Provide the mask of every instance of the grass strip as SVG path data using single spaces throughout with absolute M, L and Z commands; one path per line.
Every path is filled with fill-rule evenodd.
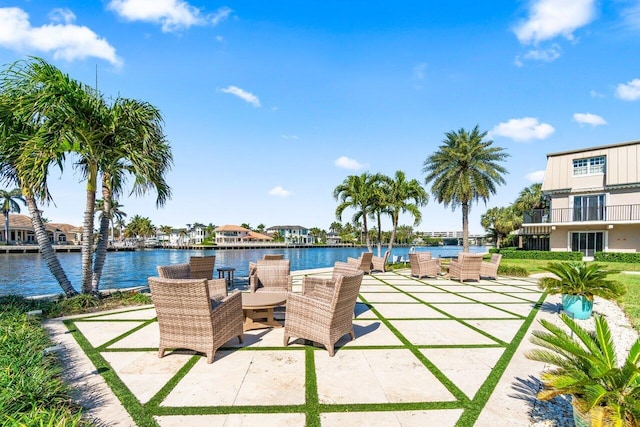
M 144 405 L 152 412 L 155 412 L 155 410 L 174 388 L 186 375 L 202 357 L 201 355 L 195 355 L 188 360 L 164 386 Z
M 115 395 L 129 413 L 138 427 L 145 427 L 158 426 L 155 421 L 145 408 L 131 392 L 122 381 L 111 367 L 109 363 L 103 358 L 98 350 L 92 346 L 83 334 L 75 326 L 75 320 L 64 320 L 63 322 L 76 341 L 104 379 Z
M 306 421 L 305 425 L 308 427 L 320 427 L 321 424 L 317 384 L 315 360 L 315 350 L 311 347 L 305 347 L 305 402 Z
M 154 319 L 146 321 L 126 332 L 108 341 L 95 349 L 99 350 L 97 351 L 102 351 L 111 345 L 125 338 L 147 326 L 152 323 L 156 321 L 155 317 Z

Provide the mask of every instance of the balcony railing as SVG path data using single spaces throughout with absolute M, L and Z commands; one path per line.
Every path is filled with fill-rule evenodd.
M 553 209 L 538 209 L 525 213 L 523 219 L 523 224 L 560 223 L 595 221 L 607 222 L 622 221 L 640 221 L 640 204 L 632 205 L 621 205 L 601 206 L 585 208 L 581 207 Z

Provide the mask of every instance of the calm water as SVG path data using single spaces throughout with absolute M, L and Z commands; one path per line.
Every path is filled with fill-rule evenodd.
M 363 250 L 362 248 L 318 248 L 312 247 L 303 249 L 262 249 L 230 250 L 183 250 L 149 249 L 132 252 L 109 252 L 107 258 L 100 285 L 101 289 L 124 288 L 147 285 L 147 277 L 157 275 L 156 266 L 170 264 L 188 262 L 190 256 L 216 255 L 215 267 L 235 267 L 236 282 L 246 281 L 248 273 L 248 263 L 261 258 L 264 253 L 283 253 L 285 258 L 290 259 L 292 271 L 332 266 L 335 261 L 346 261 L 347 257 L 358 257 Z M 17 294 L 28 296 L 60 293 L 61 289 L 38 253 L 33 254 L 0 254 L 0 295 Z M 57 253 L 58 257 L 64 269 L 75 288 L 79 291 L 81 277 L 80 273 L 81 253 Z M 446 246 L 442 247 L 418 247 L 416 251 L 431 251 L 433 256 L 452 257 L 462 250 L 461 246 Z M 392 256 L 401 256 L 407 258 L 409 247 L 393 248 Z M 473 252 L 486 252 L 486 247 L 470 247 Z

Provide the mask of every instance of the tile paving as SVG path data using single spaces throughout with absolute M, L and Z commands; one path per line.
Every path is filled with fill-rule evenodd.
M 72 318 L 47 322 L 54 337 L 61 339 L 77 361 L 88 355 L 92 363 L 75 363 L 73 376 L 100 390 L 102 401 L 89 412 L 107 425 L 150 425 L 171 426 L 318 425 L 323 426 L 354 425 L 381 426 L 528 425 L 527 404 L 520 399 L 508 402 L 508 413 L 521 419 L 515 423 L 506 421 L 495 408 L 484 409 L 488 400 L 497 398 L 493 389 L 500 388 L 503 400 L 509 398 L 509 386 L 496 387 L 516 376 L 536 375 L 538 366 L 520 356 L 512 360 L 537 313 L 536 303 L 543 301 L 534 279 L 500 277 L 497 281 L 484 280 L 462 284 L 442 278 L 411 278 L 407 269 L 365 276 L 354 320 L 356 340 L 340 339 L 334 358 L 321 346 L 295 339 L 287 348 L 282 345 L 282 328 L 247 331 L 242 345 L 234 338 L 216 353 L 214 364 L 206 364 L 206 358 L 187 351 L 171 351 L 162 359 L 157 358 L 158 329 L 153 307 Z M 299 291 L 304 274 L 330 275 L 330 269 L 294 272 L 294 292 Z M 130 417 L 125 416 L 108 387 L 117 390 Z M 510 366 L 523 366 L 510 376 L 504 374 Z

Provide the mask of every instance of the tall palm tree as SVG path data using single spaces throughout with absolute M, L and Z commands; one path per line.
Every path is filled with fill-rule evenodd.
M 123 211 L 121 209 L 123 206 L 116 200 L 111 199 L 109 211 L 105 212 L 104 202 L 103 199 L 96 199 L 96 211 L 98 211 L 100 219 L 106 215 L 108 216 L 111 226 L 111 241 L 114 241 L 114 236 L 115 226 L 120 220 L 124 219 L 128 215 Z
M 407 180 L 404 171 L 396 171 L 394 178 L 389 180 L 387 186 L 387 198 L 389 207 L 389 211 L 392 221 L 392 230 L 388 246 L 388 251 L 391 252 L 396 235 L 398 231 L 400 214 L 405 213 L 409 213 L 414 219 L 414 226 L 419 225 L 422 219 L 422 215 L 419 208 L 426 205 L 429 199 L 429 195 L 417 179 Z
M 371 241 L 368 230 L 367 218 L 373 213 L 372 206 L 372 201 L 376 184 L 380 175 L 372 175 L 366 172 L 359 175 L 350 175 L 339 185 L 334 190 L 333 195 L 335 199 L 340 202 L 336 210 L 336 218 L 340 221 L 344 211 L 349 207 L 355 210 L 351 221 L 355 223 L 362 220 L 363 230 L 366 240 L 366 244 L 368 251 L 372 251 Z
M 63 144 L 48 133 L 45 127 L 46 117 L 53 115 L 47 102 L 36 104 L 34 98 L 42 88 L 30 83 L 32 74 L 23 61 L 19 61 L 0 72 L 0 180 L 19 187 L 26 202 L 42 258 L 66 295 L 72 296 L 77 294 L 58 259 L 47 234 L 38 202 L 49 203 L 52 199 L 48 190 L 47 179 L 49 170 L 52 165 L 57 165 L 61 171 L 64 159 Z M 41 111 L 34 109 L 34 105 L 41 107 Z
M 535 183 L 530 186 L 523 189 L 519 194 L 513 205 L 516 210 L 521 214 L 527 213 L 535 209 L 543 209 L 548 207 L 548 200 L 542 192 L 542 183 Z
M 5 222 L 5 240 L 8 245 L 9 241 L 9 216 L 10 212 L 20 213 L 20 205 L 17 203 L 20 202 L 26 205 L 26 202 L 22 195 L 22 191 L 18 188 L 11 190 L 0 190 L 0 202 L 2 205 L 2 212 L 4 216 Z
M 389 200 L 389 186 L 390 178 L 381 174 L 374 174 L 372 180 L 370 205 L 371 217 L 376 220 L 376 233 L 373 234 L 377 239 L 377 255 L 381 257 L 382 235 L 382 215 L 391 214 Z
M 463 243 L 463 252 L 468 252 L 469 246 L 469 238 L 468 219 L 471 203 L 476 202 L 481 199 L 486 203 L 490 195 L 495 194 L 497 185 L 506 183 L 502 175 L 508 172 L 501 164 L 509 155 L 500 147 L 493 146 L 493 141 L 484 139 L 488 132 L 481 132 L 476 124 L 470 133 L 463 128 L 459 130 L 447 132 L 443 144 L 439 146 L 438 151 L 429 156 L 423 163 L 423 172 L 427 174 L 425 181 L 426 185 L 432 182 L 431 193 L 435 196 L 439 203 L 443 203 L 445 207 L 451 206 L 454 211 L 460 205 L 462 209 Z

